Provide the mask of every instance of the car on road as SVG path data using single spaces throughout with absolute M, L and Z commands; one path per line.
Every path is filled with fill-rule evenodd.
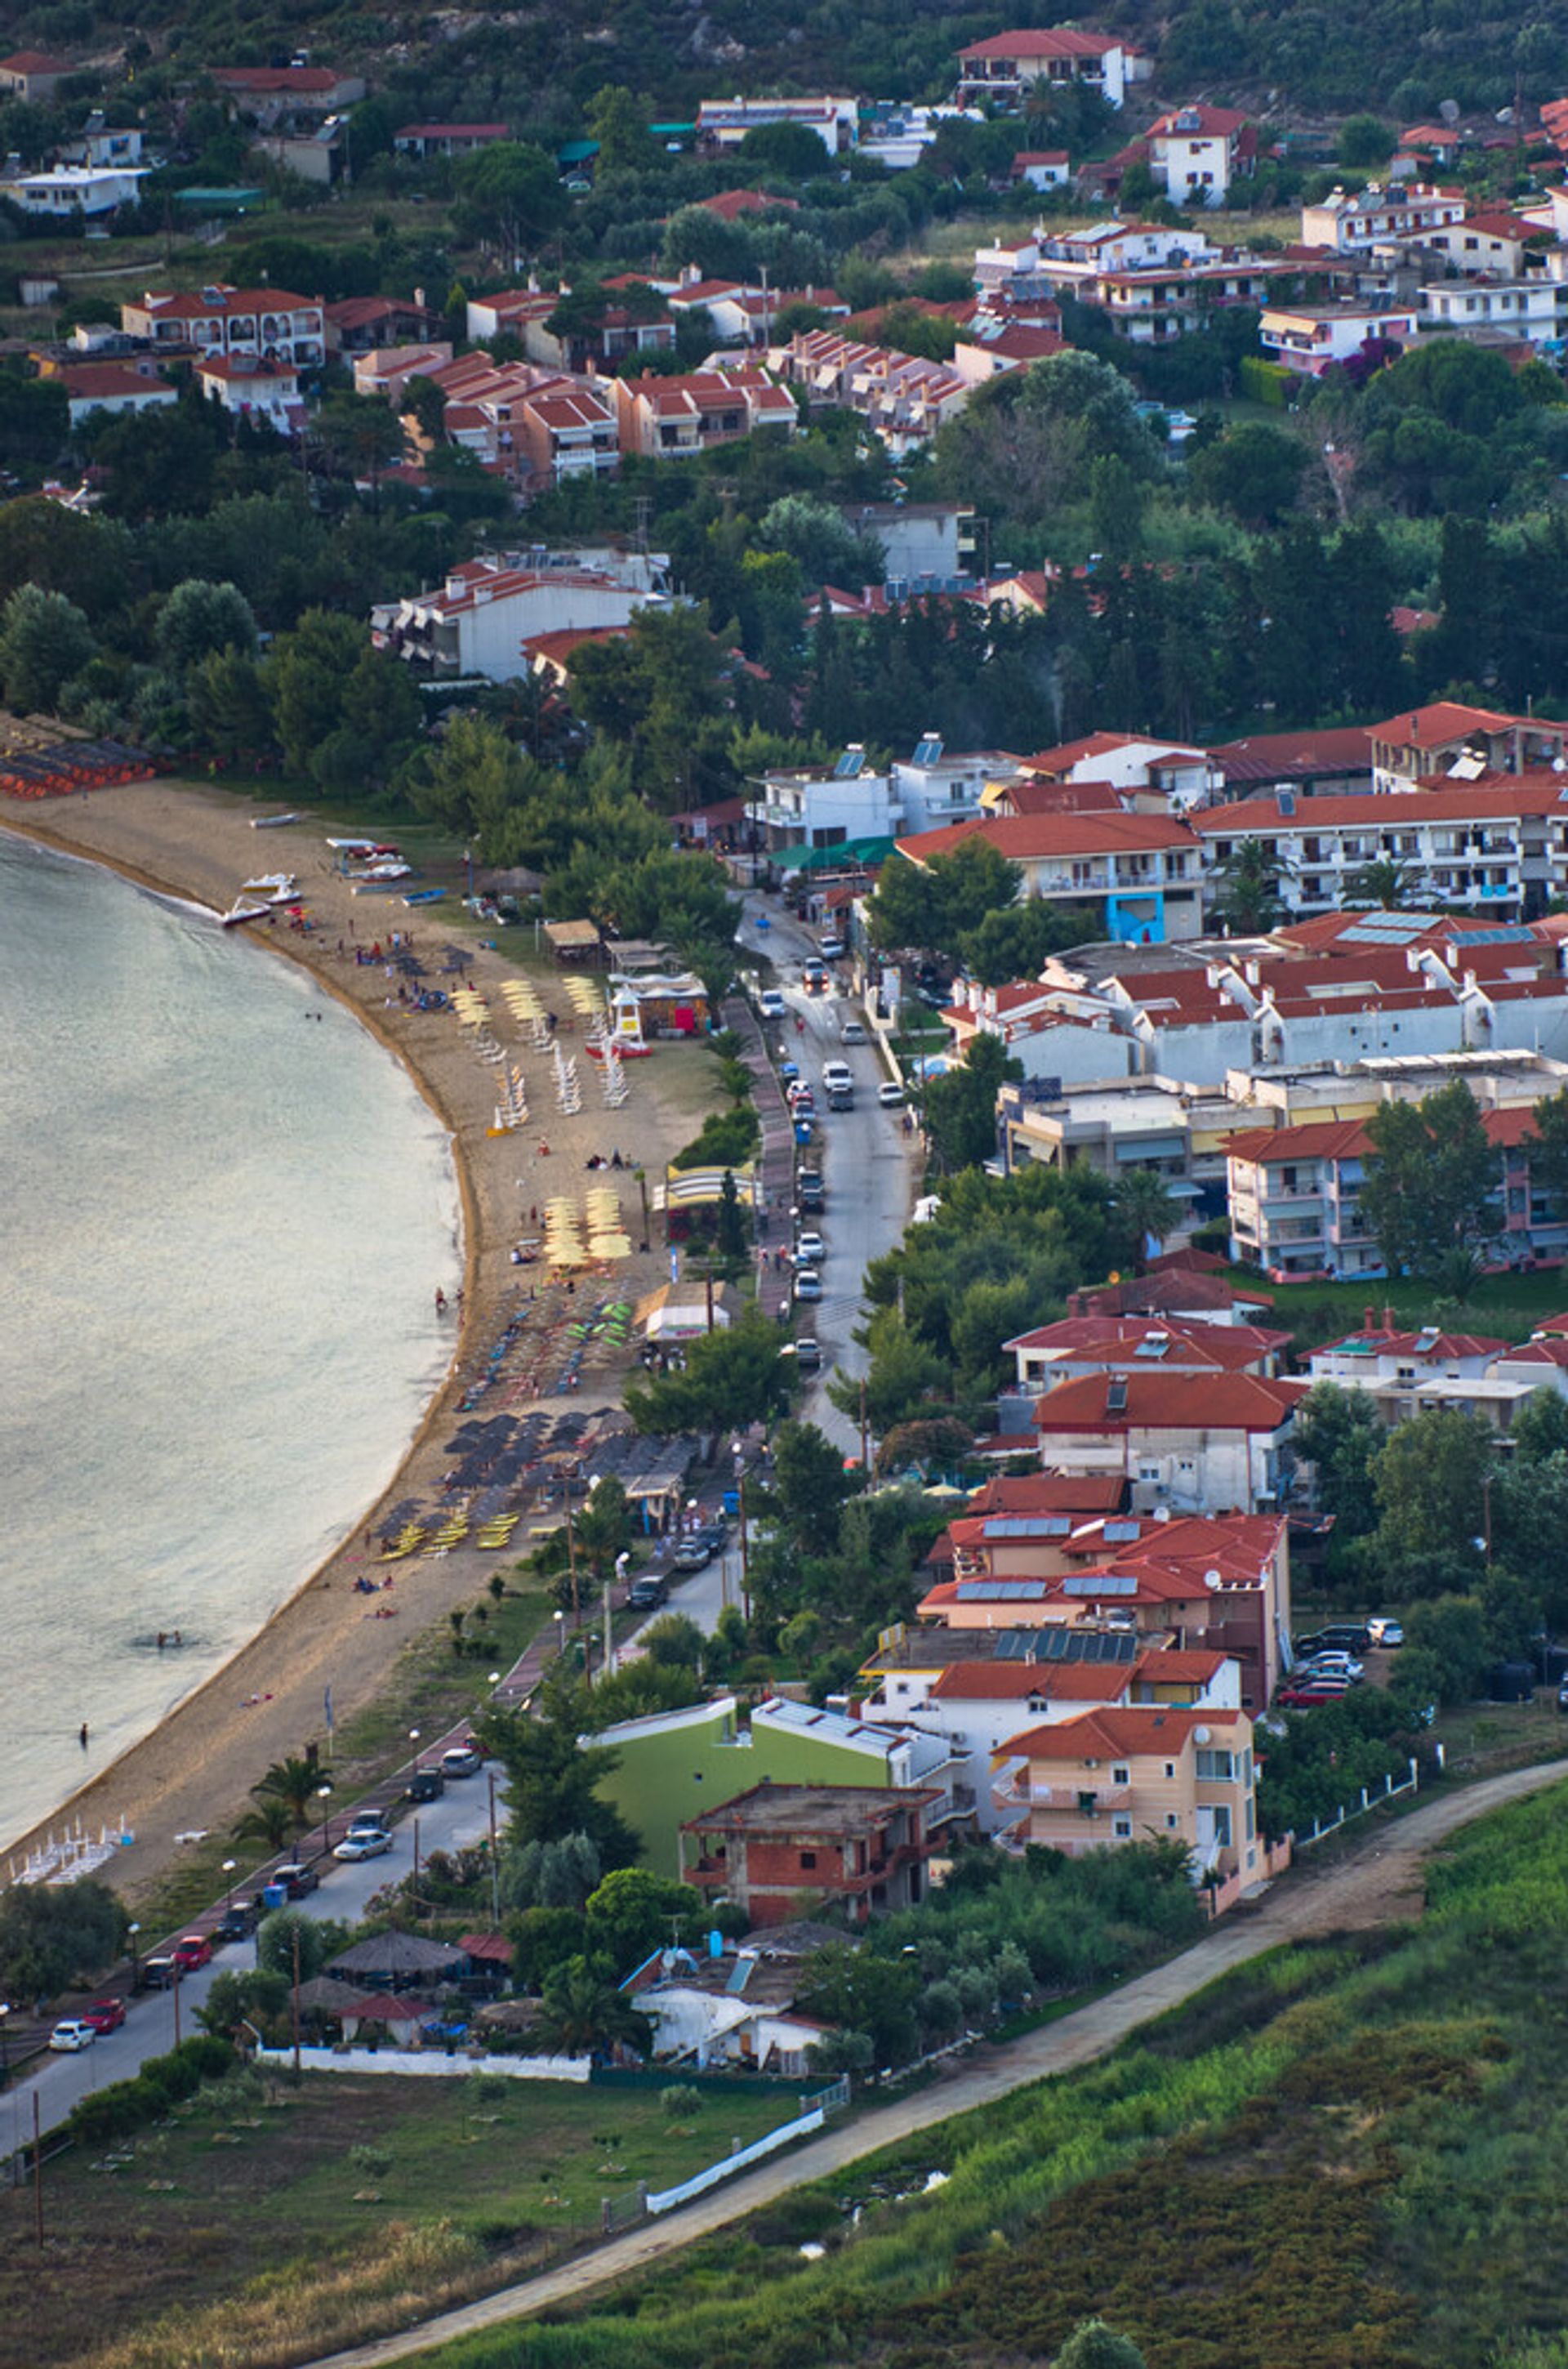
M 665 1583 L 655 1575 L 646 1575 L 634 1581 L 628 1592 L 627 1602 L 629 1609 L 640 1611 L 658 1610 L 667 1601 L 668 1592 Z
M 1368 1629 L 1362 1622 L 1331 1624 L 1320 1631 L 1293 1640 L 1297 1656 L 1305 1658 L 1326 1650 L 1359 1654 L 1366 1651 L 1370 1642 Z
M 1368 1641 L 1372 1646 L 1387 1650 L 1401 1648 L 1404 1642 L 1404 1631 L 1401 1621 L 1391 1618 L 1378 1617 L 1368 1619 L 1366 1625 Z
M 1292 1709 L 1310 1709 L 1343 1700 L 1345 1688 L 1326 1683 L 1321 1686 L 1288 1685 L 1276 1693 L 1275 1702 L 1276 1708 Z
M 809 1230 L 800 1232 L 795 1244 L 795 1258 L 809 1266 L 818 1265 L 827 1256 L 827 1247 L 823 1237 L 818 1231 Z
M 825 1207 L 825 1184 L 820 1171 L 803 1167 L 796 1175 L 796 1201 L 802 1211 L 810 1214 L 819 1213 Z
M 798 1370 L 803 1373 L 813 1373 L 819 1370 L 822 1363 L 822 1355 L 819 1344 L 814 1338 L 803 1337 L 795 1342 L 794 1347 Z
M 48 2044 L 51 2050 L 59 2053 L 75 2053 L 91 2046 L 98 2035 L 91 2021 L 84 2020 L 65 2020 L 56 2024 L 52 2031 Z
M 254 1930 L 258 1918 L 255 1902 L 234 1902 L 225 1910 L 213 1930 L 214 1946 L 246 1940 Z
M 273 1883 L 284 1886 L 290 1900 L 297 1900 L 318 1888 L 319 1878 L 315 1868 L 293 1861 L 277 1869 L 272 1879 Z
M 393 1836 L 383 1829 L 359 1828 L 351 1830 L 335 1848 L 333 1855 L 336 1860 L 346 1862 L 358 1861 L 385 1854 L 393 1848 Z
M 78 2020 L 92 2026 L 95 2032 L 101 2036 L 117 2029 L 126 2021 L 126 2003 L 119 1997 L 105 1997 L 92 2001 Z
M 727 1521 L 721 1513 L 703 1523 L 695 1534 L 700 1540 L 706 1542 L 713 1553 L 723 1553 L 727 1544 L 729 1529 Z
M 411 1779 L 405 1791 L 405 1799 L 415 1803 L 429 1802 L 441 1797 L 445 1789 L 445 1780 L 439 1768 L 418 1770 Z
M 847 1045 L 855 1046 L 865 1044 L 868 1040 L 866 1029 L 861 1021 L 852 1017 L 844 1021 L 841 1030 L 841 1042 Z
M 846 951 L 845 943 L 841 937 L 834 933 L 822 936 L 818 943 L 820 954 L 825 962 L 841 961 Z
M 194 1933 L 180 1937 L 172 1953 L 182 1975 L 189 1975 L 210 1963 L 213 1955 L 211 1939 L 204 1934 Z
M 368 1809 L 355 1814 L 350 1819 L 347 1831 L 350 1835 L 360 1832 L 388 1830 L 389 1823 L 387 1813 L 382 1810 Z
M 451 1747 L 442 1753 L 440 1765 L 443 1776 L 446 1780 L 465 1779 L 480 1772 L 483 1756 L 474 1744 L 470 1744 Z
M 786 1008 L 783 993 L 776 990 L 767 990 L 762 992 L 759 1000 L 759 1010 L 763 1019 L 781 1022 L 786 1015 Z
M 179 1974 L 172 1955 L 161 1954 L 147 1958 L 142 1964 L 140 1975 L 140 1987 L 149 1990 L 171 1989 Z
M 698 1535 L 685 1539 L 677 1547 L 671 1559 L 672 1568 L 684 1573 L 694 1573 L 705 1569 L 712 1559 L 712 1547 Z
M 807 1266 L 796 1269 L 794 1284 L 795 1299 L 801 1301 L 819 1301 L 823 1296 L 820 1274 L 814 1268 Z
M 877 1097 L 879 1104 L 885 1108 L 898 1108 L 904 1105 L 906 1098 L 903 1087 L 896 1082 L 887 1081 L 879 1085 Z
M 807 992 L 815 995 L 824 992 L 828 986 L 828 975 L 823 966 L 819 963 L 808 963 L 803 969 L 802 981 Z
M 823 1070 L 823 1085 L 830 1093 L 837 1091 L 853 1092 L 853 1076 L 847 1064 L 839 1059 L 831 1059 L 825 1063 Z

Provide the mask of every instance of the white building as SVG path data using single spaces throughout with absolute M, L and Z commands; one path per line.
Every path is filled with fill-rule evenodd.
M 71 425 L 74 427 L 96 412 L 112 415 L 136 414 L 177 404 L 178 391 L 166 380 L 114 360 L 65 364 L 54 375 L 55 381 L 65 385 Z
M 278 362 L 318 367 L 326 357 L 323 303 L 277 288 L 240 289 L 218 283 L 191 293 L 150 291 L 120 306 L 121 327 L 128 336 L 159 348 L 190 348 L 201 354 L 261 356 Z
M 854 150 L 859 142 L 859 105 L 856 97 L 824 96 L 812 97 L 709 100 L 701 101 L 696 114 L 698 151 L 718 154 L 738 148 L 750 131 L 776 123 L 797 123 L 818 136 L 830 157 Z
M 893 800 L 902 818 L 901 829 L 916 831 L 934 829 L 973 818 L 980 812 L 982 796 L 989 784 L 1015 772 L 1015 761 L 998 751 L 947 752 L 939 735 L 930 731 L 922 737 L 909 760 L 895 761 L 890 769 Z
M 296 367 L 248 355 L 207 356 L 196 365 L 196 380 L 203 395 L 228 412 L 268 424 L 282 434 L 290 434 L 303 418 Z
M 1265 356 L 1283 366 L 1315 377 L 1332 365 L 1347 362 L 1370 342 L 1390 342 L 1406 346 L 1416 337 L 1421 309 L 1376 300 L 1332 305 L 1265 305 L 1260 319 L 1259 340 Z
M 1435 243 L 1435 235 L 1462 222 L 1465 212 L 1465 193 L 1459 188 L 1446 189 L 1402 182 L 1395 188 L 1373 184 L 1355 194 L 1336 187 L 1325 200 L 1301 209 L 1300 229 L 1302 245 L 1348 254 L 1369 251 L 1377 246 Z
M 902 823 L 891 772 L 873 771 L 860 744 L 851 744 L 827 772 L 815 768 L 769 770 L 760 780 L 761 795 L 747 805 L 748 818 L 762 834 L 769 850 L 828 847 L 894 836 Z
M 1244 116 L 1233 110 L 1196 103 L 1171 111 L 1158 118 L 1146 137 L 1150 170 L 1174 205 L 1199 201 L 1211 208 L 1224 205 L 1236 180 L 1252 173 L 1256 153 L 1255 135 Z
M 99 219 L 139 202 L 140 183 L 146 176 L 146 170 L 122 164 L 112 167 L 60 166 L 47 172 L 17 176 L 0 183 L 0 191 L 29 216 L 63 220 L 76 218 Z
M 1304 1381 L 1268 1379 L 1251 1374 L 1177 1375 L 1136 1372 L 1123 1376 L 1091 1376 L 1059 1384 L 1042 1398 L 1035 1413 L 1041 1464 L 1047 1469 L 1086 1474 L 1126 1474 L 1132 1479 L 1135 1509 L 1146 1512 L 1164 1504 L 1174 1513 L 1272 1512 L 1279 1503 L 1288 1470 L 1286 1453 L 1297 1405 L 1310 1386 Z
M 1425 311 L 1422 326 L 1438 334 L 1461 337 L 1504 334 L 1539 347 L 1558 347 L 1568 333 L 1568 279 L 1562 269 L 1568 257 L 1557 250 L 1546 258 L 1547 269 L 1543 277 L 1430 282 L 1419 291 Z
M 526 672 L 522 646 L 544 634 L 624 627 L 641 608 L 670 605 L 667 556 L 611 551 L 550 552 L 542 547 L 526 554 L 485 555 L 453 567 L 441 588 L 376 606 L 372 612 L 372 635 L 376 647 L 441 673 L 506 681 Z
M 1123 106 L 1127 82 L 1139 77 L 1128 47 L 1114 36 L 1060 26 L 1003 32 L 967 46 L 960 53 L 956 97 L 961 104 L 986 106 L 1022 106 L 1026 96 L 1039 86 L 1079 85 L 1098 94 L 1115 109 Z

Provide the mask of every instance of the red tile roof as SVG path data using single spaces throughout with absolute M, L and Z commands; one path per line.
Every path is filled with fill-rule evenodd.
M 1568 806 L 1568 782 L 1549 772 L 1535 772 L 1481 784 L 1451 784 L 1390 794 L 1354 794 L 1310 797 L 1283 813 L 1276 798 L 1259 798 L 1193 811 L 1191 828 L 1207 838 L 1328 832 L 1336 829 L 1371 825 L 1393 831 L 1432 822 L 1502 819 L 1549 815 Z
M 1043 1436 L 1065 1433 L 1120 1434 L 1139 1430 L 1275 1432 L 1287 1424 L 1310 1386 L 1304 1382 L 1231 1373 L 1198 1375 L 1135 1371 L 1113 1377 L 1098 1374 L 1060 1382 L 1037 1402 L 1035 1423 Z M 1111 1413 L 1107 1402 L 1112 1391 L 1125 1391 L 1126 1404 L 1120 1412 Z
M 1132 1680 L 1135 1664 L 1028 1663 L 978 1660 L 950 1664 L 929 1690 L 932 1700 L 999 1701 L 1037 1699 L 1110 1704 L 1125 1694 Z
M 1108 1314 L 1067 1318 L 1006 1341 L 1003 1349 L 1036 1348 L 1059 1352 L 1065 1360 L 1093 1358 L 1119 1370 L 1126 1365 L 1169 1372 L 1182 1369 L 1242 1371 L 1290 1341 L 1290 1333 L 1231 1325 L 1174 1325 L 1163 1320 Z
M 0 59 L 0 71 L 21 74 L 42 75 L 50 74 L 65 75 L 77 71 L 72 63 L 49 53 L 33 50 L 24 50 Z
M 1123 1502 L 1127 1485 L 1120 1476 L 1041 1473 L 993 1477 L 969 1498 L 968 1512 L 973 1515 L 988 1513 L 1034 1514 L 1070 1513 L 1115 1513 Z M 1568 1332 L 1568 1317 L 1563 1318 L 1564 1330 Z
M 1372 760 L 1370 738 L 1366 727 L 1353 726 L 1272 735 L 1255 735 L 1211 749 L 1210 756 L 1222 769 L 1228 781 L 1242 782 L 1309 777 L 1317 773 L 1370 770 Z
M 1247 119 L 1242 112 L 1199 104 L 1188 104 L 1171 110 L 1155 120 L 1146 136 L 1150 141 L 1165 137 L 1220 138 L 1235 134 L 1245 126 Z
M 961 64 L 974 59 L 1006 61 L 1012 59 L 1062 59 L 1103 57 L 1123 46 L 1118 40 L 1105 36 L 1059 28 L 1030 29 L 1004 32 L 966 46 L 960 52 Z
M 1240 1711 L 1226 1715 L 1208 1709 L 1150 1706 L 1095 1711 L 1070 1720 L 1028 1730 L 1008 1740 L 999 1750 L 1031 1759 L 1115 1761 L 1151 1756 L 1173 1757 L 1185 1747 L 1196 1726 L 1242 1721 Z
M 918 863 L 946 854 L 976 835 L 996 847 L 1002 857 L 1015 861 L 1098 853 L 1109 851 L 1140 852 L 1191 845 L 1191 833 L 1185 825 L 1166 816 L 1105 812 L 1084 815 L 1058 813 L 973 819 L 897 840 L 898 851 Z
M 1085 1288 L 1072 1296 L 1078 1309 L 1084 1311 L 1142 1313 L 1172 1312 L 1185 1315 L 1201 1310 L 1257 1305 L 1273 1306 L 1271 1295 L 1250 1285 L 1240 1288 L 1223 1276 L 1185 1272 L 1151 1272 L 1142 1276 Z
M 1267 1166 L 1304 1160 L 1345 1160 L 1360 1158 L 1371 1152 L 1371 1141 L 1361 1121 L 1317 1121 L 1295 1127 L 1245 1130 L 1226 1139 L 1228 1157 Z M 1516 1148 L 1535 1136 L 1533 1105 L 1523 1105 L 1482 1111 L 1482 1127 L 1490 1143 L 1498 1148 Z
M 778 210 L 798 210 L 799 201 L 793 198 L 774 195 L 753 189 L 741 189 L 722 192 L 698 202 L 705 209 L 729 223 L 743 213 Z
M 1430 750 L 1446 746 L 1476 733 L 1494 733 L 1516 727 L 1530 728 L 1536 719 L 1452 702 L 1437 702 L 1414 711 L 1406 711 L 1366 728 L 1370 738 L 1380 744 L 1398 748 L 1413 747 Z

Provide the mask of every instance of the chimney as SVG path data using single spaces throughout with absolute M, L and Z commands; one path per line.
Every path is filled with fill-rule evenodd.
M 1385 1304 L 1383 1314 L 1384 1330 L 1391 1334 L 1397 1330 L 1395 1313 L 1391 1304 Z
M 1374 1331 L 1376 1323 L 1376 1312 L 1372 1304 L 1367 1304 L 1364 1309 L 1364 1332 L 1369 1334 Z

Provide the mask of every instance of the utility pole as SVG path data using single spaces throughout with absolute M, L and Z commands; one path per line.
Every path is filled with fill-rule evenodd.
M 36 2238 L 40 2249 L 44 2243 L 44 2228 L 40 2096 L 35 2085 L 32 2098 L 33 2118 L 33 2145 Z
M 302 2073 L 299 1994 L 301 1980 L 301 1947 L 299 1917 L 295 1917 L 292 1932 L 292 2025 L 294 2076 L 297 2083 Z
M 493 1770 L 487 1772 L 488 1789 L 488 1814 L 492 1914 L 493 1925 L 498 1928 L 499 1924 L 498 1836 L 496 1813 L 495 1775 Z
M 179 1998 L 181 1970 L 177 1957 L 173 1966 L 174 2045 L 177 2049 L 181 2043 L 181 2024 Z
M 744 1616 L 749 1626 L 751 1615 L 749 1584 L 748 1530 L 745 1474 L 742 1471 L 738 1476 L 738 1510 L 741 1570 L 742 1608 Z
M 604 1651 L 601 1665 L 601 1677 L 608 1677 L 614 1668 L 612 1636 L 612 1582 L 608 1577 L 603 1584 Z
M 580 1627 L 581 1620 L 578 1579 L 572 1516 L 572 1498 L 573 1476 L 569 1471 L 566 1476 L 566 1524 L 572 1598 L 572 1608 L 574 1632 Z
M 861 1460 L 864 1474 L 869 1479 L 869 1459 L 867 1405 L 867 1379 L 864 1374 L 860 1379 L 859 1400 L 859 1413 L 861 1445 Z

